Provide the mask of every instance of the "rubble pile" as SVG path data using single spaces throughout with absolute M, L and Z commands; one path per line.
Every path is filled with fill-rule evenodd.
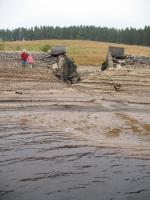
M 150 67 L 150 57 L 142 56 L 127 55 L 129 54 L 126 55 L 121 58 L 118 58 L 112 57 L 113 65 L 113 67 L 120 67 L 124 66 L 131 67 L 133 66 L 138 67 L 142 66 L 142 67 L 146 66 L 144 67 Z
M 120 47 L 109 47 L 108 50 L 105 62 L 103 63 L 102 64 L 101 69 L 102 71 L 107 69 L 110 68 L 119 68 L 123 66 L 124 67 L 135 67 L 133 68 L 140 67 L 145 67 L 150 68 L 150 57 L 144 56 L 140 56 L 128 55 L 124 55 L 124 48 Z

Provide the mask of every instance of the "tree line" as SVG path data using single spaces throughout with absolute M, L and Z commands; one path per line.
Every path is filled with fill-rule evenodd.
M 119 29 L 103 27 L 89 26 L 77 26 L 63 27 L 41 26 L 40 27 L 34 26 L 36 27 L 26 28 L 17 28 L 13 30 L 5 29 L 0 29 L 0 40 L 3 41 L 7 41 L 26 40 L 30 40 L 51 39 L 68 39 L 72 40 L 76 39 L 81 40 L 86 40 L 99 41 L 116 43 L 120 43 L 134 45 L 139 45 L 150 46 L 150 26 L 146 26 L 142 29 L 129 28 L 123 29 Z

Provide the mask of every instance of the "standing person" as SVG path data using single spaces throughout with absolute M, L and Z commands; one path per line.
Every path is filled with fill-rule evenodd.
M 25 49 L 24 49 L 22 53 L 21 54 L 22 67 L 25 68 L 26 67 L 27 59 L 28 55 Z
M 32 53 L 30 53 L 27 58 L 27 63 L 30 69 L 32 69 L 33 62 L 33 58 L 31 54 Z

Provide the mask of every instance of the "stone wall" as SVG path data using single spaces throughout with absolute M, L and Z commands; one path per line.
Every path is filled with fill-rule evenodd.
M 113 57 L 113 67 L 121 66 L 134 67 L 143 67 L 150 68 L 150 57 L 144 56 L 136 56 L 130 55 L 126 55 L 121 59 L 117 59 Z
M 109 47 L 105 62 L 101 64 L 101 70 L 103 71 L 109 68 L 115 68 L 126 67 L 141 68 L 145 67 L 150 69 L 150 57 L 146 56 L 140 56 L 128 55 L 124 55 L 124 48 L 116 47 Z
M 21 67 L 21 52 L 17 51 L 0 51 L 0 67 L 7 67 L 5 66 L 13 68 L 14 67 Z M 49 60 L 48 59 L 44 60 L 41 59 L 45 57 L 49 54 L 42 52 L 33 52 L 32 54 L 34 61 L 34 67 L 47 67 L 49 62 Z

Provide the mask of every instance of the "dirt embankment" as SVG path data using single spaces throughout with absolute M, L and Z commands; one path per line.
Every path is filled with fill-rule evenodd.
M 10 91 L 22 90 L 22 94 L 27 90 L 35 90 L 35 91 L 51 89 L 51 87 L 57 89 L 72 90 L 74 94 L 77 93 L 88 94 L 93 96 L 93 98 L 117 100 L 121 100 L 130 102 L 135 101 L 143 103 L 150 103 L 150 68 L 129 68 L 111 69 L 101 72 L 100 67 L 86 66 L 77 68 L 81 77 L 81 81 L 77 84 L 69 86 L 69 85 L 63 83 L 54 76 L 51 70 L 45 67 L 35 67 L 32 69 L 22 69 L 20 65 L 17 67 L 8 67 L 6 66 L 0 67 L 0 93 L 2 94 L 3 92 Z M 121 85 L 118 91 L 114 90 L 116 85 Z
M 116 68 L 107 70 L 102 72 L 97 68 L 91 68 L 93 67 L 87 69 L 87 68 L 82 69 L 83 77 L 82 81 L 78 84 L 74 87 L 76 87 L 82 91 L 87 92 L 93 95 L 97 95 L 102 97 L 101 98 L 109 99 L 118 101 L 120 100 L 130 102 L 134 101 L 132 102 L 150 103 L 150 68 L 144 67 L 146 68 L 134 67 L 135 68 L 129 67 L 123 67 L 118 69 Z M 120 87 L 118 91 L 114 90 L 116 85 L 120 85 Z

